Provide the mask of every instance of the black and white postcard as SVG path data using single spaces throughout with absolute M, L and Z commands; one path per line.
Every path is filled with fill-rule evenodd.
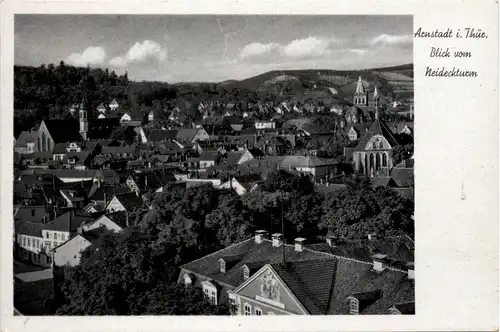
M 498 4 L 463 1 L 452 4 L 418 1 L 404 5 L 397 1 L 335 3 L 196 1 L 189 6 L 180 2 L 5 2 L 1 4 L 2 122 L 2 329 L 9 331 L 124 330 L 228 331 L 233 330 L 477 330 L 498 328 Z

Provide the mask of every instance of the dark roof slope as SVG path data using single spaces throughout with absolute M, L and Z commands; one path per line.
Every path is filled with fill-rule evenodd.
M 135 208 L 140 207 L 144 204 L 141 198 L 137 196 L 135 192 L 127 192 L 129 193 L 116 194 L 115 196 L 125 208 L 129 212 L 134 210 Z
M 60 216 L 46 224 L 43 225 L 43 229 L 47 230 L 58 231 L 63 231 L 72 233 L 77 231 L 78 227 L 84 222 L 87 222 L 94 219 L 90 214 L 79 212 L 70 211 Z
M 331 291 L 334 285 L 335 278 L 335 274 L 337 267 L 337 259 L 333 259 L 314 260 L 291 263 L 283 263 L 271 265 L 273 268 L 310 314 L 326 314 L 329 306 Z
M 389 143 L 393 147 L 399 145 L 398 141 L 394 137 L 391 131 L 388 127 L 383 120 L 376 119 L 370 128 L 364 135 L 358 144 L 357 149 L 361 149 L 364 150 L 366 145 L 371 138 L 376 135 L 382 135 Z
M 242 266 L 249 263 L 259 262 L 262 264 L 282 263 L 283 255 L 283 247 L 273 247 L 271 240 L 265 240 L 260 244 L 255 242 L 254 237 L 245 241 L 235 244 L 215 253 L 206 256 L 186 264 L 181 267 L 185 270 L 205 276 L 222 283 L 231 285 L 235 287 L 241 284 L 244 280 L 244 278 Z M 328 257 L 328 255 L 320 252 L 315 252 L 308 250 L 304 250 L 300 252 L 295 251 L 294 245 L 285 245 L 285 256 L 287 261 L 292 262 L 303 261 Z M 226 269 L 226 273 L 220 272 L 218 259 L 222 257 L 240 257 L 240 261 L 229 269 Z
M 75 119 L 66 119 L 62 120 L 58 119 L 59 120 L 44 120 L 46 126 L 55 143 L 73 142 L 77 142 L 83 140 L 79 132 L 79 121 Z

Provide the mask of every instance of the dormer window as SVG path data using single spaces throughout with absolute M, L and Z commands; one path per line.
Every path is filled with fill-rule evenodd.
M 184 284 L 187 286 L 191 286 L 192 284 L 192 279 L 188 274 L 184 274 Z
M 349 299 L 350 303 L 349 306 L 350 304 L 349 314 L 354 315 L 358 315 L 359 313 L 359 302 L 356 298 L 350 297 Z
M 246 280 L 249 279 L 250 275 L 250 270 L 248 266 L 246 264 L 243 268 L 244 279 Z
M 226 263 L 224 259 L 220 258 L 219 261 L 219 269 L 221 273 L 225 273 L 226 271 Z

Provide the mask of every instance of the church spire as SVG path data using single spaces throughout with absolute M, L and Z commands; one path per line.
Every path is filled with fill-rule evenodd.
M 356 89 L 356 94 L 364 94 L 365 92 L 362 82 L 362 80 L 361 76 L 359 76 Z
M 375 85 L 373 96 L 373 98 L 375 101 L 378 97 L 379 96 L 377 86 Z

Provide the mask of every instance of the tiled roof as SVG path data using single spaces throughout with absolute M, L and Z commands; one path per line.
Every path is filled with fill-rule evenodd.
M 16 223 L 16 233 L 26 235 L 37 237 L 41 237 L 42 235 L 42 231 L 44 224 L 36 222 L 19 222 L 21 223 Z
M 387 126 L 384 121 L 380 120 L 381 119 L 376 119 L 370 128 L 364 135 L 360 141 L 357 147 L 358 151 L 359 149 L 364 150 L 366 145 L 371 138 L 376 135 L 382 135 L 389 143 L 393 147 L 399 145 L 398 141 L 394 137 L 392 132 Z
M 72 233 L 77 231 L 78 227 L 83 223 L 93 219 L 91 215 L 86 213 L 70 211 L 60 216 L 46 224 L 43 225 L 43 229 L 47 230 L 58 231 L 63 231 Z
M 177 135 L 178 131 L 179 130 L 152 130 L 149 135 L 148 137 L 148 141 L 154 142 L 158 142 L 170 139 L 175 139 Z
M 335 280 L 335 275 L 338 259 L 330 259 L 312 260 L 306 261 L 281 263 L 271 265 L 288 287 L 310 314 L 326 314 L 329 308 L 330 296 Z
M 15 143 L 15 146 L 18 147 L 24 147 L 29 142 L 34 142 L 37 136 L 38 132 L 36 131 L 22 131 Z
M 242 265 L 250 263 L 259 262 L 267 264 L 282 262 L 283 256 L 283 247 L 273 247 L 271 240 L 265 240 L 261 243 L 256 243 L 254 237 L 228 247 L 222 250 L 186 264 L 181 267 L 182 269 L 208 277 L 216 281 L 236 287 L 244 281 Z M 285 254 L 286 260 L 292 262 L 316 259 L 329 256 L 327 254 L 319 252 L 314 252 L 306 249 L 301 252 L 296 252 L 293 245 L 285 245 Z M 219 258 L 228 256 L 241 257 L 240 261 L 224 273 L 220 272 L 218 260 Z
M 401 236 L 399 237 L 389 237 L 372 240 L 365 239 L 359 240 L 332 240 L 336 243 L 332 248 L 327 242 L 306 245 L 309 249 L 333 254 L 337 256 L 348 257 L 368 263 L 372 261 L 372 255 L 379 253 L 387 255 L 387 258 L 401 263 L 398 265 L 414 261 L 414 244 L 412 240 L 405 236 Z
M 64 169 L 60 169 L 56 172 L 55 176 L 59 178 L 86 178 L 95 177 L 97 170 L 82 170 Z
M 391 170 L 391 178 L 398 187 L 413 187 L 414 185 L 414 169 L 412 168 L 400 168 L 396 167 Z
M 181 142 L 191 142 L 194 138 L 197 133 L 198 133 L 199 129 L 197 128 L 189 128 L 187 129 L 182 129 L 177 132 L 176 136 L 176 140 L 180 141 Z
M 120 202 L 128 212 L 130 212 L 134 210 L 143 205 L 143 200 L 139 197 L 137 196 L 135 192 L 127 192 L 129 193 L 117 194 L 115 196 Z

